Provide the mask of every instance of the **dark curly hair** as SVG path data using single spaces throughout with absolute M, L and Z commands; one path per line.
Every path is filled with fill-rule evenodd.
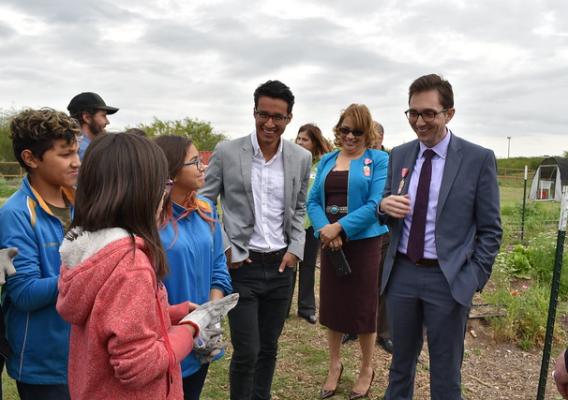
M 13 117 L 10 124 L 10 136 L 12 143 L 14 154 L 20 165 L 28 171 L 29 168 L 22 159 L 21 155 L 24 150 L 30 150 L 35 157 L 41 160 L 45 152 L 53 148 L 55 140 L 64 139 L 68 145 L 77 141 L 77 137 L 80 133 L 80 128 L 77 122 L 65 113 L 49 108 L 42 108 L 38 110 L 34 109 L 27 109 L 22 111 Z

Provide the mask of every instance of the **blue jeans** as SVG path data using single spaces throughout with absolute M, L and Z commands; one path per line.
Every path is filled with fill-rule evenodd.
M 295 275 L 293 269 L 287 267 L 282 273 L 278 271 L 279 263 L 271 263 L 253 262 L 231 271 L 233 290 L 240 295 L 238 304 L 229 314 L 231 337 L 234 350 L 230 366 L 230 400 L 269 400 L 271 396 L 271 386 L 275 368 L 279 337 L 282 331 L 287 313 L 292 282 Z

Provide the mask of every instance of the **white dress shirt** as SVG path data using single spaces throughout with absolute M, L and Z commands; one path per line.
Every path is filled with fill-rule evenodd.
M 249 249 L 260 252 L 271 252 L 279 250 L 287 246 L 284 235 L 284 165 L 282 152 L 283 143 L 281 138 L 278 150 L 272 159 L 265 161 L 257 139 L 256 131 L 252 131 L 251 138 L 253 149 L 253 154 L 251 174 L 251 183 L 253 194 L 255 218 L 254 229 L 249 242 Z

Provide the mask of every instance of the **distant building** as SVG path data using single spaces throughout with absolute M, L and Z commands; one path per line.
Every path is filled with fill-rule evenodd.
M 529 196 L 529 199 L 534 200 L 546 200 L 559 201 L 561 200 L 562 192 L 565 187 L 568 191 L 568 158 L 556 157 L 551 157 L 543 160 L 538 167 L 533 178 Z

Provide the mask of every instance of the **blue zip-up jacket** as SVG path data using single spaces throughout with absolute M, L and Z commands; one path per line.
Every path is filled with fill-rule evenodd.
M 167 256 L 169 272 L 163 281 L 168 293 L 169 304 L 176 304 L 186 301 L 201 304 L 208 301 L 211 288 L 217 288 L 227 295 L 232 293 L 231 279 L 227 269 L 226 258 L 224 253 L 222 232 L 214 205 L 206 198 L 198 196 L 201 207 L 209 210 L 206 214 L 215 220 L 212 224 L 204 219 L 195 211 L 175 223 L 175 228 L 173 222 L 168 223 L 160 232 L 161 241 Z M 181 362 L 183 377 L 190 376 L 199 370 L 201 366 L 196 357 L 192 353 Z M 176 220 L 186 209 L 174 202 L 173 207 L 173 216 Z M 221 358 L 221 354 L 216 359 Z
M 59 248 L 63 240 L 64 228 L 60 220 L 54 216 L 42 198 L 31 186 L 26 175 L 20 187 L 8 200 L 0 210 L 0 247 L 17 247 L 19 251 L 13 262 L 18 273 L 8 278 L 3 290 L 3 308 L 6 326 L 6 336 L 11 349 L 7 364 L 7 372 L 15 380 L 30 384 L 67 384 L 67 368 L 70 325 L 59 316 L 55 308 L 58 292 L 57 286 L 61 262 Z M 69 201 L 73 201 L 72 191 L 64 191 Z
M 356 240 L 379 236 L 389 231 L 387 226 L 379 223 L 377 217 L 377 206 L 381 200 L 387 174 L 388 156 L 385 152 L 373 149 L 367 149 L 361 157 L 350 162 L 348 178 L 348 187 L 347 200 L 348 214 L 337 220 L 349 240 Z M 317 169 L 316 177 L 308 198 L 307 211 L 313 225 L 315 237 L 319 237 L 319 230 L 329 223 L 325 210 L 325 182 L 328 175 L 335 166 L 339 150 L 323 155 Z

